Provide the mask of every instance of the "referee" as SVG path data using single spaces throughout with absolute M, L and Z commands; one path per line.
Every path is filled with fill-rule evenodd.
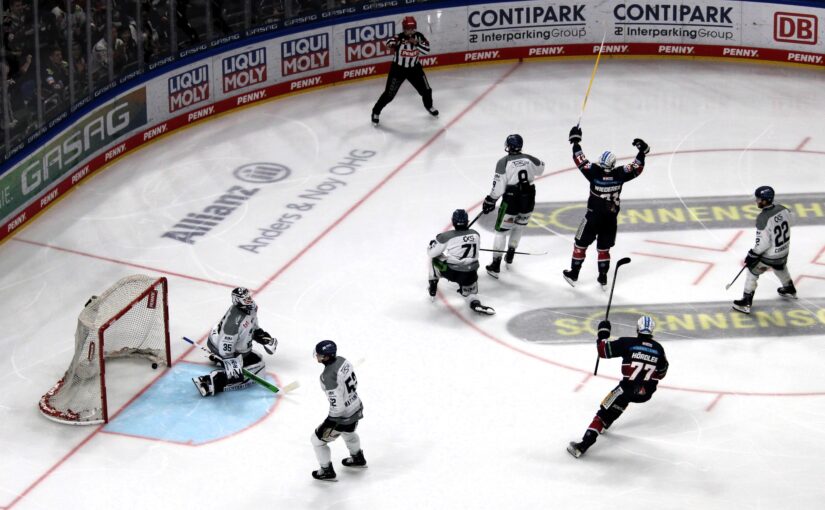
M 403 33 L 389 38 L 386 42 L 387 47 L 394 51 L 393 58 L 384 91 L 372 109 L 371 118 L 373 125 L 379 125 L 379 116 L 384 107 L 392 101 L 403 82 L 407 79 L 422 97 L 423 105 L 431 115 L 438 116 L 439 112 L 433 106 L 432 91 L 419 60 L 419 55 L 425 55 L 429 53 L 430 49 L 429 41 L 417 29 L 417 22 L 413 16 L 406 16 L 402 21 Z

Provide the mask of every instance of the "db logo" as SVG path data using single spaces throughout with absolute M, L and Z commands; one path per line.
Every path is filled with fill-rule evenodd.
M 815 15 L 781 12 L 774 13 L 774 40 L 780 42 L 784 42 L 813 45 L 817 44 L 818 32 L 818 19 Z

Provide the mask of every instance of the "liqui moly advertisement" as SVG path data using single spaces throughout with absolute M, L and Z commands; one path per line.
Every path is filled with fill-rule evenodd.
M 372 59 L 390 56 L 393 52 L 386 46 L 385 41 L 396 34 L 396 23 L 392 21 L 366 23 L 344 28 L 344 59 L 346 64 L 357 63 Z
M 266 47 L 261 47 L 255 48 L 221 59 L 222 83 L 222 90 L 225 95 L 235 91 L 249 87 L 261 86 L 267 81 L 267 66 Z
M 210 98 L 210 81 L 209 66 L 205 64 L 178 74 L 176 74 L 168 78 L 168 112 L 172 113 L 209 100 Z
M 286 39 L 280 43 L 281 55 L 281 75 L 285 77 L 312 71 L 318 72 L 332 69 L 331 64 L 330 36 L 327 32 Z

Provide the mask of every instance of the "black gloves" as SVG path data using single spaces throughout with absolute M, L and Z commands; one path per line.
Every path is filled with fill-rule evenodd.
M 751 250 L 749 250 L 745 258 L 744 262 L 748 269 L 753 269 L 758 263 L 760 259 L 760 255 L 756 254 Z
M 570 129 L 568 140 L 571 144 L 575 144 L 581 142 L 582 138 L 582 131 L 579 126 L 575 126 Z
M 611 324 L 609 320 L 604 320 L 599 322 L 597 336 L 598 340 L 603 340 L 607 339 L 610 335 L 611 331 Z
M 485 198 L 482 207 L 482 213 L 486 214 L 493 211 L 495 209 L 497 200 L 488 195 Z
M 632 145 L 636 147 L 638 151 L 644 154 L 648 154 L 650 150 L 650 148 L 648 144 L 643 140 L 639 138 L 635 138 L 632 143 Z

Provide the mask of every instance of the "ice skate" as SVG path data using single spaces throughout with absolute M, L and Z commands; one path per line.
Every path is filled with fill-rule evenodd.
M 433 107 L 428 107 L 430 108 L 427 108 L 428 113 L 435 117 L 438 117 L 439 113 L 439 111 Z
M 480 314 L 493 315 L 497 312 L 491 307 L 483 305 L 480 301 L 476 300 L 471 302 L 470 307 L 472 310 Z
M 508 247 L 506 254 L 504 258 L 506 264 L 508 265 L 512 264 L 514 259 L 515 253 L 515 248 L 513 247 Z
M 753 295 L 752 293 L 744 293 L 742 299 L 734 301 L 732 307 L 735 310 L 746 314 L 750 314 L 751 310 Z
M 607 279 L 608 281 L 607 273 L 599 273 L 598 278 L 597 276 L 597 281 L 600 285 L 603 291 L 607 291 Z
M 778 288 L 777 291 L 780 296 L 784 298 L 791 299 L 797 299 L 797 296 L 795 287 L 792 282 L 790 285 Z
M 578 276 L 578 271 L 572 269 L 568 270 L 564 270 L 563 275 L 564 279 L 573 287 L 575 287 L 575 282 L 577 282 Z
M 211 396 L 215 394 L 214 389 L 211 378 L 207 375 L 208 376 L 200 376 L 191 379 L 200 393 L 204 397 Z
M 494 258 L 491 264 L 487 265 L 486 268 L 487 273 L 492 277 L 499 280 L 499 274 L 501 269 L 500 265 L 501 265 L 501 258 Z
M 337 482 L 336 475 L 331 463 L 327 466 L 323 466 L 318 470 L 312 471 L 312 477 L 317 480 L 333 482 Z
M 579 458 L 587 451 L 582 442 L 579 443 L 571 441 L 567 447 L 567 451 L 575 458 Z
M 360 451 L 353 455 L 342 460 L 342 464 L 346 467 L 359 468 L 367 468 L 367 463 L 364 457 L 362 449 Z
M 428 282 L 429 284 L 428 291 L 432 301 L 434 299 L 437 293 L 437 290 L 438 280 L 429 280 Z
M 371 115 L 371 121 L 374 126 L 378 126 L 379 124 L 379 114 L 374 112 L 372 112 Z

